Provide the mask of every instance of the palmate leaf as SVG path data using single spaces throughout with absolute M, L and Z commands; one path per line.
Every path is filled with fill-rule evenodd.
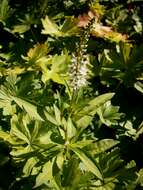
M 143 94 L 143 83 L 142 83 L 138 81 L 134 84 L 134 87 Z
M 6 132 L 0 131 L 0 138 L 9 143 L 12 148 L 12 150 L 10 153 L 16 161 L 17 160 L 22 161 L 26 159 L 28 159 L 33 156 L 38 157 L 40 154 L 43 158 L 46 156 L 46 159 L 50 159 L 54 157 L 61 151 L 63 151 L 62 146 L 57 146 L 57 142 L 56 144 L 51 137 L 51 133 L 48 131 L 50 130 L 44 127 L 46 126 L 39 121 L 37 120 L 31 120 L 29 116 L 27 115 L 22 116 L 22 114 L 17 115 L 14 115 L 11 120 L 11 128 L 10 132 Z M 46 155 L 43 152 L 47 151 Z
M 54 161 L 50 161 L 46 163 L 45 163 L 43 167 L 42 171 L 36 178 L 36 183 L 34 187 L 38 187 L 44 184 L 48 187 L 51 187 L 57 190 L 61 190 L 61 187 L 60 186 L 56 181 L 53 174 L 53 169 Z
M 28 129 L 24 127 L 26 126 L 24 126 L 22 122 L 22 125 L 19 124 L 18 117 L 15 115 L 14 115 L 11 120 L 11 129 L 10 134 L 13 136 L 17 136 L 15 137 L 23 141 L 28 144 L 30 144 L 30 133 Z
M 60 55 L 55 54 L 54 56 L 47 55 L 49 51 L 48 45 L 46 44 L 38 44 L 36 45 L 28 51 L 27 56 L 28 57 L 24 57 L 23 55 L 23 59 L 25 59 L 27 64 L 29 68 L 30 69 L 42 72 L 42 76 L 41 78 L 42 82 L 46 83 L 48 80 L 52 80 L 57 83 L 62 84 L 64 84 L 68 76 L 67 73 L 68 65 L 70 62 L 70 58 L 67 52 L 66 51 Z
M 14 145 L 12 144 L 16 144 L 16 139 L 15 139 L 12 137 L 11 136 L 9 133 L 10 132 L 5 132 L 1 130 L 0 131 L 0 139 L 1 139 L 6 142 L 9 142 L 7 143 Z
M 63 25 L 59 26 L 47 16 L 46 15 L 45 19 L 41 19 L 42 21 L 43 26 L 44 28 L 41 33 L 44 34 L 48 34 L 52 36 L 59 37 L 64 37 L 68 36 L 75 35 L 78 31 L 76 24 L 77 21 L 76 20 L 74 17 L 67 17 L 64 22 Z
M 75 155 L 74 155 L 72 156 L 71 156 L 69 160 L 65 160 L 63 164 L 63 169 L 62 169 L 63 171 L 62 186 L 66 188 L 67 189 L 72 189 L 70 190 L 74 189 L 73 186 L 75 185 L 75 181 L 77 184 L 76 180 L 79 181 L 81 173 L 80 175 L 80 173 L 79 162 Z M 77 189 L 77 185 L 76 183 L 76 187 Z M 79 173 L 79 177 L 78 175 Z
M 99 190 L 112 190 L 116 188 L 116 184 L 114 182 L 110 182 L 103 185 L 99 186 L 97 186 L 96 182 L 94 185 L 94 182 L 90 188 L 92 190 L 96 190 L 94 189 Z
M 119 177 L 118 175 L 119 184 L 120 184 L 124 185 L 125 183 L 125 188 L 128 189 L 134 190 L 136 188 L 138 180 L 138 175 L 136 169 L 136 164 L 134 160 L 131 161 L 125 166 L 124 167 L 121 171 Z
M 12 32 L 22 34 L 29 30 L 31 28 L 31 24 L 34 24 L 34 21 L 32 17 L 28 14 L 26 14 L 24 19 L 19 19 L 20 23 L 14 26 Z
M 78 112 L 79 116 L 81 113 L 81 116 L 83 112 L 84 113 L 91 115 L 89 114 L 93 115 L 95 114 L 98 107 L 99 107 L 109 100 L 114 96 L 114 93 L 108 93 L 101 95 L 91 100 L 86 104 L 88 105 L 85 105 L 81 110 L 77 110 L 80 112 Z
M 120 189 L 129 189 L 133 190 L 135 189 L 138 182 L 138 177 L 136 171 L 135 173 L 136 167 L 135 163 L 136 162 L 132 161 L 126 165 L 123 160 L 120 159 L 119 152 L 117 149 L 115 149 L 110 152 L 105 152 L 101 154 L 98 158 L 101 171 L 102 171 L 103 181 L 97 179 L 92 177 L 89 177 L 89 183 L 87 187 L 92 190 L 96 189 L 99 190 L 104 190 L 109 189 L 107 190 Z
M 4 86 L 1 86 L 0 91 L 0 108 L 3 108 L 3 114 L 6 115 L 11 115 L 9 114 L 13 115 L 16 111 L 16 108 L 13 104 L 12 106 L 12 101 L 11 96 L 8 91 Z
M 16 80 L 12 74 L 11 76 L 7 77 L 7 81 L 4 87 L 3 84 L 0 88 L 0 108 L 3 108 L 5 116 L 6 115 L 11 115 L 15 114 L 16 110 L 15 104 L 14 106 L 13 103 L 17 104 L 18 106 L 26 112 L 27 112 L 30 117 L 35 119 L 43 121 L 43 120 L 40 115 L 39 115 L 37 111 L 37 107 L 29 102 L 17 96 L 16 81 Z
M 136 131 L 136 140 L 143 132 L 143 120 Z
M 77 26 L 77 20 L 73 17 L 66 17 L 66 18 L 62 26 L 61 27 L 61 31 L 63 34 L 63 36 L 69 36 L 73 35 L 78 34 L 79 30 Z
M 143 186 L 143 167 L 141 170 L 140 168 L 139 175 L 139 179 L 138 180 L 142 188 Z
M 114 125 L 118 125 L 118 121 L 123 114 L 121 113 L 119 113 L 119 106 L 112 106 L 110 101 L 107 102 L 103 105 L 98 108 L 97 110 L 97 114 L 99 115 L 101 122 L 108 126 Z
M 106 51 L 105 50 L 103 55 L 102 55 L 100 60 L 99 60 L 101 65 L 100 74 L 99 74 L 103 83 L 110 83 L 113 79 L 114 78 L 118 79 L 120 82 L 124 82 L 127 86 L 133 86 L 136 81 L 140 78 L 142 78 L 143 60 L 142 62 L 143 57 L 142 50 L 143 52 L 143 47 L 141 44 L 139 47 L 135 46 L 134 47 L 130 44 L 126 43 L 120 43 L 117 47 L 116 51 L 114 50 Z
M 0 20 L 4 25 L 5 23 L 5 22 L 10 15 L 10 10 L 9 1 L 7 0 L 0 0 Z
M 49 113 L 49 108 L 47 106 L 44 111 L 44 114 L 47 120 L 51 123 L 55 125 L 58 125 L 58 123 L 55 118 L 56 117 L 52 115 L 54 114 Z
M 46 16 L 45 19 L 41 19 L 44 29 L 42 30 L 42 34 L 49 34 L 55 36 L 62 36 L 62 34 L 59 29 L 59 28 L 55 23 L 50 20 L 48 16 Z
M 48 55 L 47 55 L 49 51 L 48 45 L 46 43 L 44 44 L 37 44 L 33 46 L 35 47 L 30 48 L 28 52 L 27 51 L 27 55 L 26 57 L 24 56 L 21 57 L 28 62 L 25 62 L 30 66 L 35 67 L 33 66 L 38 67 L 39 64 L 40 66 L 40 64 L 44 66 L 46 64 L 48 64 L 48 59 L 49 61 Z
M 24 161 L 25 157 L 28 157 L 26 156 L 30 157 L 31 156 L 32 157 L 35 153 L 31 147 L 30 145 L 25 146 L 27 147 L 21 146 L 20 145 L 18 146 L 13 147 L 12 152 L 11 150 L 10 154 L 13 158 L 14 160 L 19 162 Z
M 90 150 L 88 151 L 92 150 L 91 153 L 93 155 L 97 155 L 103 153 L 108 150 L 112 148 L 118 144 L 119 144 L 119 141 L 112 139 L 104 139 L 100 140 L 90 144 L 89 147 L 90 145 Z
M 29 158 L 24 166 L 23 171 L 23 175 L 24 173 L 23 177 L 28 177 L 31 173 L 34 167 L 38 161 L 38 159 L 34 157 L 30 157 L 32 158 Z
M 74 112 L 74 118 L 76 121 L 77 126 L 80 127 L 86 128 L 91 122 L 93 117 L 96 113 L 98 108 L 106 102 L 110 100 L 114 95 L 114 93 L 108 93 L 101 95 L 97 97 L 92 100 L 91 100 L 85 105 L 81 108 L 80 109 L 76 108 L 76 110 Z
M 28 115 L 32 118 L 43 121 L 43 120 L 40 115 L 39 115 L 37 111 L 37 107 L 34 105 L 30 103 L 29 102 L 17 97 L 13 97 L 13 99 L 17 105 L 26 111 L 27 114 L 28 112 Z
M 69 57 L 67 53 L 66 54 L 60 55 L 56 55 L 52 57 L 49 61 L 50 69 L 42 65 L 39 66 L 41 66 L 42 74 L 42 80 L 45 84 L 46 82 L 46 81 L 50 80 L 50 79 L 57 83 L 62 84 L 66 83 L 64 82 L 67 77 L 67 74 L 66 74 L 68 67 L 69 61 Z
M 13 32 L 16 33 L 22 34 L 30 29 L 30 25 L 26 24 L 18 24 L 20 25 L 15 25 L 13 29 Z
M 122 159 L 120 158 L 119 149 L 116 148 L 110 152 L 106 152 L 100 155 L 99 158 L 99 164 L 101 168 L 103 174 L 104 180 L 104 184 L 107 184 L 111 182 L 114 183 L 115 187 L 116 187 L 119 189 L 124 189 L 122 188 L 129 189 L 135 189 L 135 188 L 137 184 L 137 173 L 135 172 L 136 168 L 136 165 L 134 161 L 132 161 L 126 165 Z
M 81 150 L 82 149 L 77 148 L 70 146 L 72 147 L 70 147 L 73 152 L 79 157 L 85 166 L 88 171 L 92 172 L 95 176 L 101 180 L 103 179 L 102 174 L 99 169 L 97 165 L 98 164 L 94 164 L 96 163 Z
M 71 119 L 72 118 L 68 118 L 67 125 L 67 138 L 70 139 L 75 136 L 76 136 L 76 132 L 77 132 L 75 127 Z

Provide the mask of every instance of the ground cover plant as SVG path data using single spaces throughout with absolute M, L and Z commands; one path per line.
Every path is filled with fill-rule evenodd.
M 123 2 L 119 1 L 73 0 L 38 0 L 34 1 L 0 0 L 0 114 L 1 118 L 0 123 L 0 190 L 119 190 L 143 190 L 143 115 L 142 111 L 143 105 L 143 34 L 143 3 L 134 1 Z

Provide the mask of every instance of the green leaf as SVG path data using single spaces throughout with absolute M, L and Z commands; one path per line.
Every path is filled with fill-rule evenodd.
M 18 122 L 18 119 L 16 115 L 14 115 L 11 120 L 11 132 L 10 130 L 11 135 L 15 136 L 16 137 L 21 140 L 22 140 L 28 144 L 30 144 L 30 137 L 29 130 L 27 135 L 27 131 L 23 130 L 22 132 L 21 126 Z
M 56 163 L 59 169 L 62 170 L 63 165 L 64 161 L 64 157 L 63 153 L 59 153 L 57 156 L 56 161 Z
M 37 159 L 35 157 L 31 157 L 33 158 L 28 159 L 25 165 L 24 164 L 23 172 L 24 176 L 22 177 L 28 177 L 31 173 L 33 169 L 33 168 L 36 164 L 37 163 Z
M 134 87 L 143 94 L 143 83 L 142 83 L 138 81 L 134 84 Z
M 5 22 L 10 15 L 10 10 L 9 1 L 7 0 L 0 0 L 0 20 L 4 25 L 5 23 Z
M 9 143 L 10 144 L 14 144 L 17 142 L 13 139 L 15 138 L 12 138 L 9 132 L 5 132 L 1 130 L 0 131 L 0 139 L 4 139 L 2 140 L 5 141 Z
M 33 151 L 34 150 L 30 147 L 32 146 L 27 145 L 29 146 L 23 147 L 25 146 L 20 146 L 16 148 L 18 149 L 13 148 L 13 149 L 10 153 L 11 156 L 12 154 L 13 158 L 20 158 L 20 161 L 22 159 L 23 160 L 25 156 L 29 154 L 30 152 L 30 155 Z M 32 154 L 31 156 L 33 156 Z
M 4 105 L 4 113 L 7 114 L 14 114 L 15 112 L 15 106 L 12 105 L 13 101 L 14 102 L 20 107 L 28 113 L 30 117 L 35 119 L 38 120 L 43 121 L 43 120 L 40 115 L 39 115 L 37 111 L 37 107 L 34 105 L 28 102 L 17 96 L 17 88 L 16 84 L 18 80 L 17 76 L 15 75 L 11 75 L 6 78 L 7 82 L 6 81 L 5 86 L 1 86 L 0 91 L 0 109 L 2 105 L 3 107 Z M 8 110 L 9 108 L 9 112 Z
M 46 15 L 45 19 L 41 19 L 42 21 L 42 22 L 44 28 L 41 33 L 44 34 L 48 34 L 52 36 L 59 37 L 64 37 L 74 35 L 78 32 L 78 28 L 76 24 L 77 22 L 77 20 L 73 17 L 66 17 L 65 21 L 64 21 L 63 25 L 59 26 L 47 16 Z
M 37 70 L 38 66 L 44 69 L 48 63 L 50 59 L 51 58 L 48 58 L 47 54 L 49 51 L 48 46 L 45 42 L 45 44 L 41 44 L 37 43 L 39 44 L 34 45 L 34 47 L 30 48 L 27 54 L 27 57 L 23 56 L 21 57 L 28 62 L 29 65 L 30 63 L 30 67 L 32 64 L 32 66 L 36 66 L 35 70 L 36 68 Z
M 93 140 L 87 140 L 83 139 L 85 140 L 75 142 L 74 144 L 72 141 L 72 147 L 76 147 L 82 149 L 84 147 L 92 145 L 94 143 Z M 76 136 L 75 137 L 76 139 Z
M 17 97 L 13 97 L 13 100 L 17 103 L 20 108 L 21 106 L 21 109 L 23 109 L 27 112 L 30 117 L 35 119 L 38 120 L 43 121 L 43 120 L 40 115 L 39 115 L 37 111 L 37 107 L 34 105 L 30 103 L 29 102 Z
M 44 114 L 47 120 L 53 124 L 56 125 L 58 125 L 58 123 L 55 118 L 55 116 L 54 116 L 50 113 L 49 112 L 49 107 L 46 107 L 45 111 L 44 109 Z
M 84 129 L 89 126 L 89 125 L 91 122 L 93 118 L 92 116 L 88 116 L 86 115 L 84 116 L 77 121 L 76 123 L 79 128 L 83 128 Z
M 19 19 L 20 22 L 21 23 L 14 26 L 12 31 L 13 33 L 17 33 L 22 34 L 29 30 L 30 30 L 31 26 L 31 24 L 34 24 L 34 21 L 32 17 L 28 14 L 26 14 L 24 19 Z
M 136 140 L 143 132 L 143 120 L 136 131 Z
M 59 28 L 54 22 L 50 20 L 48 16 L 46 16 L 45 19 L 41 19 L 42 23 L 44 28 L 41 33 L 44 34 L 48 34 L 54 36 L 62 36 L 62 34 L 59 29 Z
M 131 47 L 132 47 L 131 44 L 127 43 L 120 43 L 120 52 L 121 58 L 123 63 L 126 64 L 129 60 L 130 59 Z
M 56 182 L 53 176 L 53 171 L 52 166 L 53 168 L 53 162 L 52 162 L 48 161 L 50 162 L 45 163 L 43 167 L 42 171 L 36 178 L 36 183 L 34 187 L 35 187 L 35 188 L 40 186 L 44 184 L 47 186 L 47 187 L 52 185 L 52 187 L 53 187 L 57 190 L 61 190 L 57 183 Z
M 79 109 L 81 110 L 74 110 L 74 117 L 76 121 L 78 127 L 82 127 L 85 128 L 89 125 L 92 120 L 93 117 L 96 113 L 98 108 L 113 97 L 114 95 L 114 93 L 108 93 L 101 95 L 88 102 L 86 106 L 85 104 L 82 108 Z
M 52 179 L 52 173 L 51 162 L 50 161 L 46 163 L 45 163 L 43 167 L 42 171 L 36 178 L 36 183 L 34 187 L 36 188 L 37 187 L 41 186 L 43 184 L 48 185 L 48 181 Z
M 74 17 L 66 17 L 66 18 L 61 28 L 61 32 L 63 33 L 63 36 L 69 36 L 74 35 L 78 32 L 77 21 Z
M 56 122 L 57 120 L 58 125 L 61 125 L 61 113 L 57 106 L 54 104 L 53 108 L 54 108 L 55 116 Z
M 62 171 L 63 176 L 62 183 L 63 186 L 68 189 L 72 189 L 72 186 L 75 184 L 73 184 L 76 178 L 77 179 L 79 176 L 76 175 L 79 174 L 79 163 L 78 159 L 74 156 L 71 156 L 69 159 L 64 161 L 62 170 L 63 172 Z
M 51 64 L 50 69 L 46 67 L 41 66 L 42 72 L 42 80 L 45 84 L 48 80 L 52 79 L 55 82 L 60 84 L 64 84 L 65 83 L 64 81 L 66 80 L 67 76 L 66 72 L 68 68 L 69 58 L 68 54 L 66 53 L 67 54 L 59 55 L 54 55 L 49 61 L 50 66 Z
M 101 95 L 90 101 L 89 104 L 91 107 L 92 109 L 92 106 L 95 108 L 100 106 L 112 98 L 115 94 L 116 93 L 108 93 Z
M 3 86 L 1 86 L 0 91 L 0 108 L 3 108 L 3 115 L 12 115 L 16 112 L 16 108 L 15 105 L 12 105 L 12 98 L 8 90 Z
M 79 157 L 85 166 L 88 171 L 92 172 L 95 176 L 101 180 L 103 179 L 102 174 L 99 169 L 97 165 L 93 162 L 91 158 L 86 155 L 81 149 L 77 148 L 70 146 L 72 147 L 70 147 L 73 152 Z
M 72 118 L 68 118 L 67 125 L 67 138 L 70 139 L 76 135 L 76 129 L 71 119 Z
M 119 142 L 119 141 L 111 139 L 102 139 L 104 140 L 100 140 L 96 142 L 91 144 L 92 149 L 91 154 L 96 154 L 94 155 L 99 154 L 100 154 L 112 148 L 118 144 Z
M 30 26 L 26 24 L 18 24 L 20 25 L 15 25 L 13 29 L 13 32 L 16 33 L 22 34 L 29 30 L 30 28 Z
M 126 86 L 131 86 L 140 78 L 142 78 L 142 63 L 143 55 L 142 53 L 143 49 L 143 45 L 133 47 L 132 44 L 126 43 L 120 43 L 120 44 L 116 46 L 116 52 L 115 50 L 106 50 L 106 52 L 108 51 L 108 56 L 107 56 L 104 54 L 100 60 L 100 63 L 101 67 L 99 75 L 100 75 L 102 83 L 107 84 L 111 84 L 113 81 L 114 83 L 114 78 L 118 79 L 120 82 L 124 82 Z
M 143 186 L 143 167 L 141 170 L 140 168 L 139 175 L 139 179 L 138 179 L 141 186 L 142 188 Z
M 104 105 L 100 106 L 97 110 L 97 114 L 99 115 L 101 122 L 108 126 L 114 125 L 118 125 L 118 120 L 120 119 L 121 115 L 124 115 L 121 113 L 119 113 L 119 106 L 113 106 L 111 105 L 111 101 L 107 101 Z
M 96 190 L 112 190 L 116 188 L 116 184 L 114 182 L 109 182 L 102 185 L 99 185 L 101 183 L 99 182 L 99 184 L 98 183 L 94 183 L 93 187 L 95 185 L 95 187 L 91 188 L 91 190 L 97 189 Z M 99 185 L 99 186 L 98 186 Z

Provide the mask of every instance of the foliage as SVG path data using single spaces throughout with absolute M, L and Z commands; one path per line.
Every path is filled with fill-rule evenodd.
M 141 16 L 143 9 L 135 2 L 121 3 L 100 1 L 74 0 L 64 1 L 58 0 L 51 1 L 44 0 L 30 1 L 0 0 L 0 24 L 2 38 L 0 42 L 0 113 L 1 117 L 0 126 L 0 189 L 5 190 L 21 189 L 54 190 L 90 190 L 143 189 L 143 147 L 142 143 L 143 131 L 142 111 L 143 75 L 143 54 L 142 29 L 143 21 Z M 4 177 L 8 179 L 7 183 L 3 182 Z

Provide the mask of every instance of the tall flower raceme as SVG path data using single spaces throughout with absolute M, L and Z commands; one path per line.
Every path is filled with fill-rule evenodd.
M 89 69 L 88 64 L 89 66 L 89 57 L 87 53 L 87 45 L 89 38 L 91 27 L 92 29 L 93 20 L 90 20 L 90 21 L 87 26 L 86 26 L 82 35 L 81 36 L 79 44 L 76 44 L 76 50 L 73 54 L 72 52 L 71 65 L 69 67 L 69 77 L 70 75 L 69 85 L 72 89 L 75 92 L 79 90 L 82 87 L 86 86 L 88 84 L 87 80 L 90 72 Z

